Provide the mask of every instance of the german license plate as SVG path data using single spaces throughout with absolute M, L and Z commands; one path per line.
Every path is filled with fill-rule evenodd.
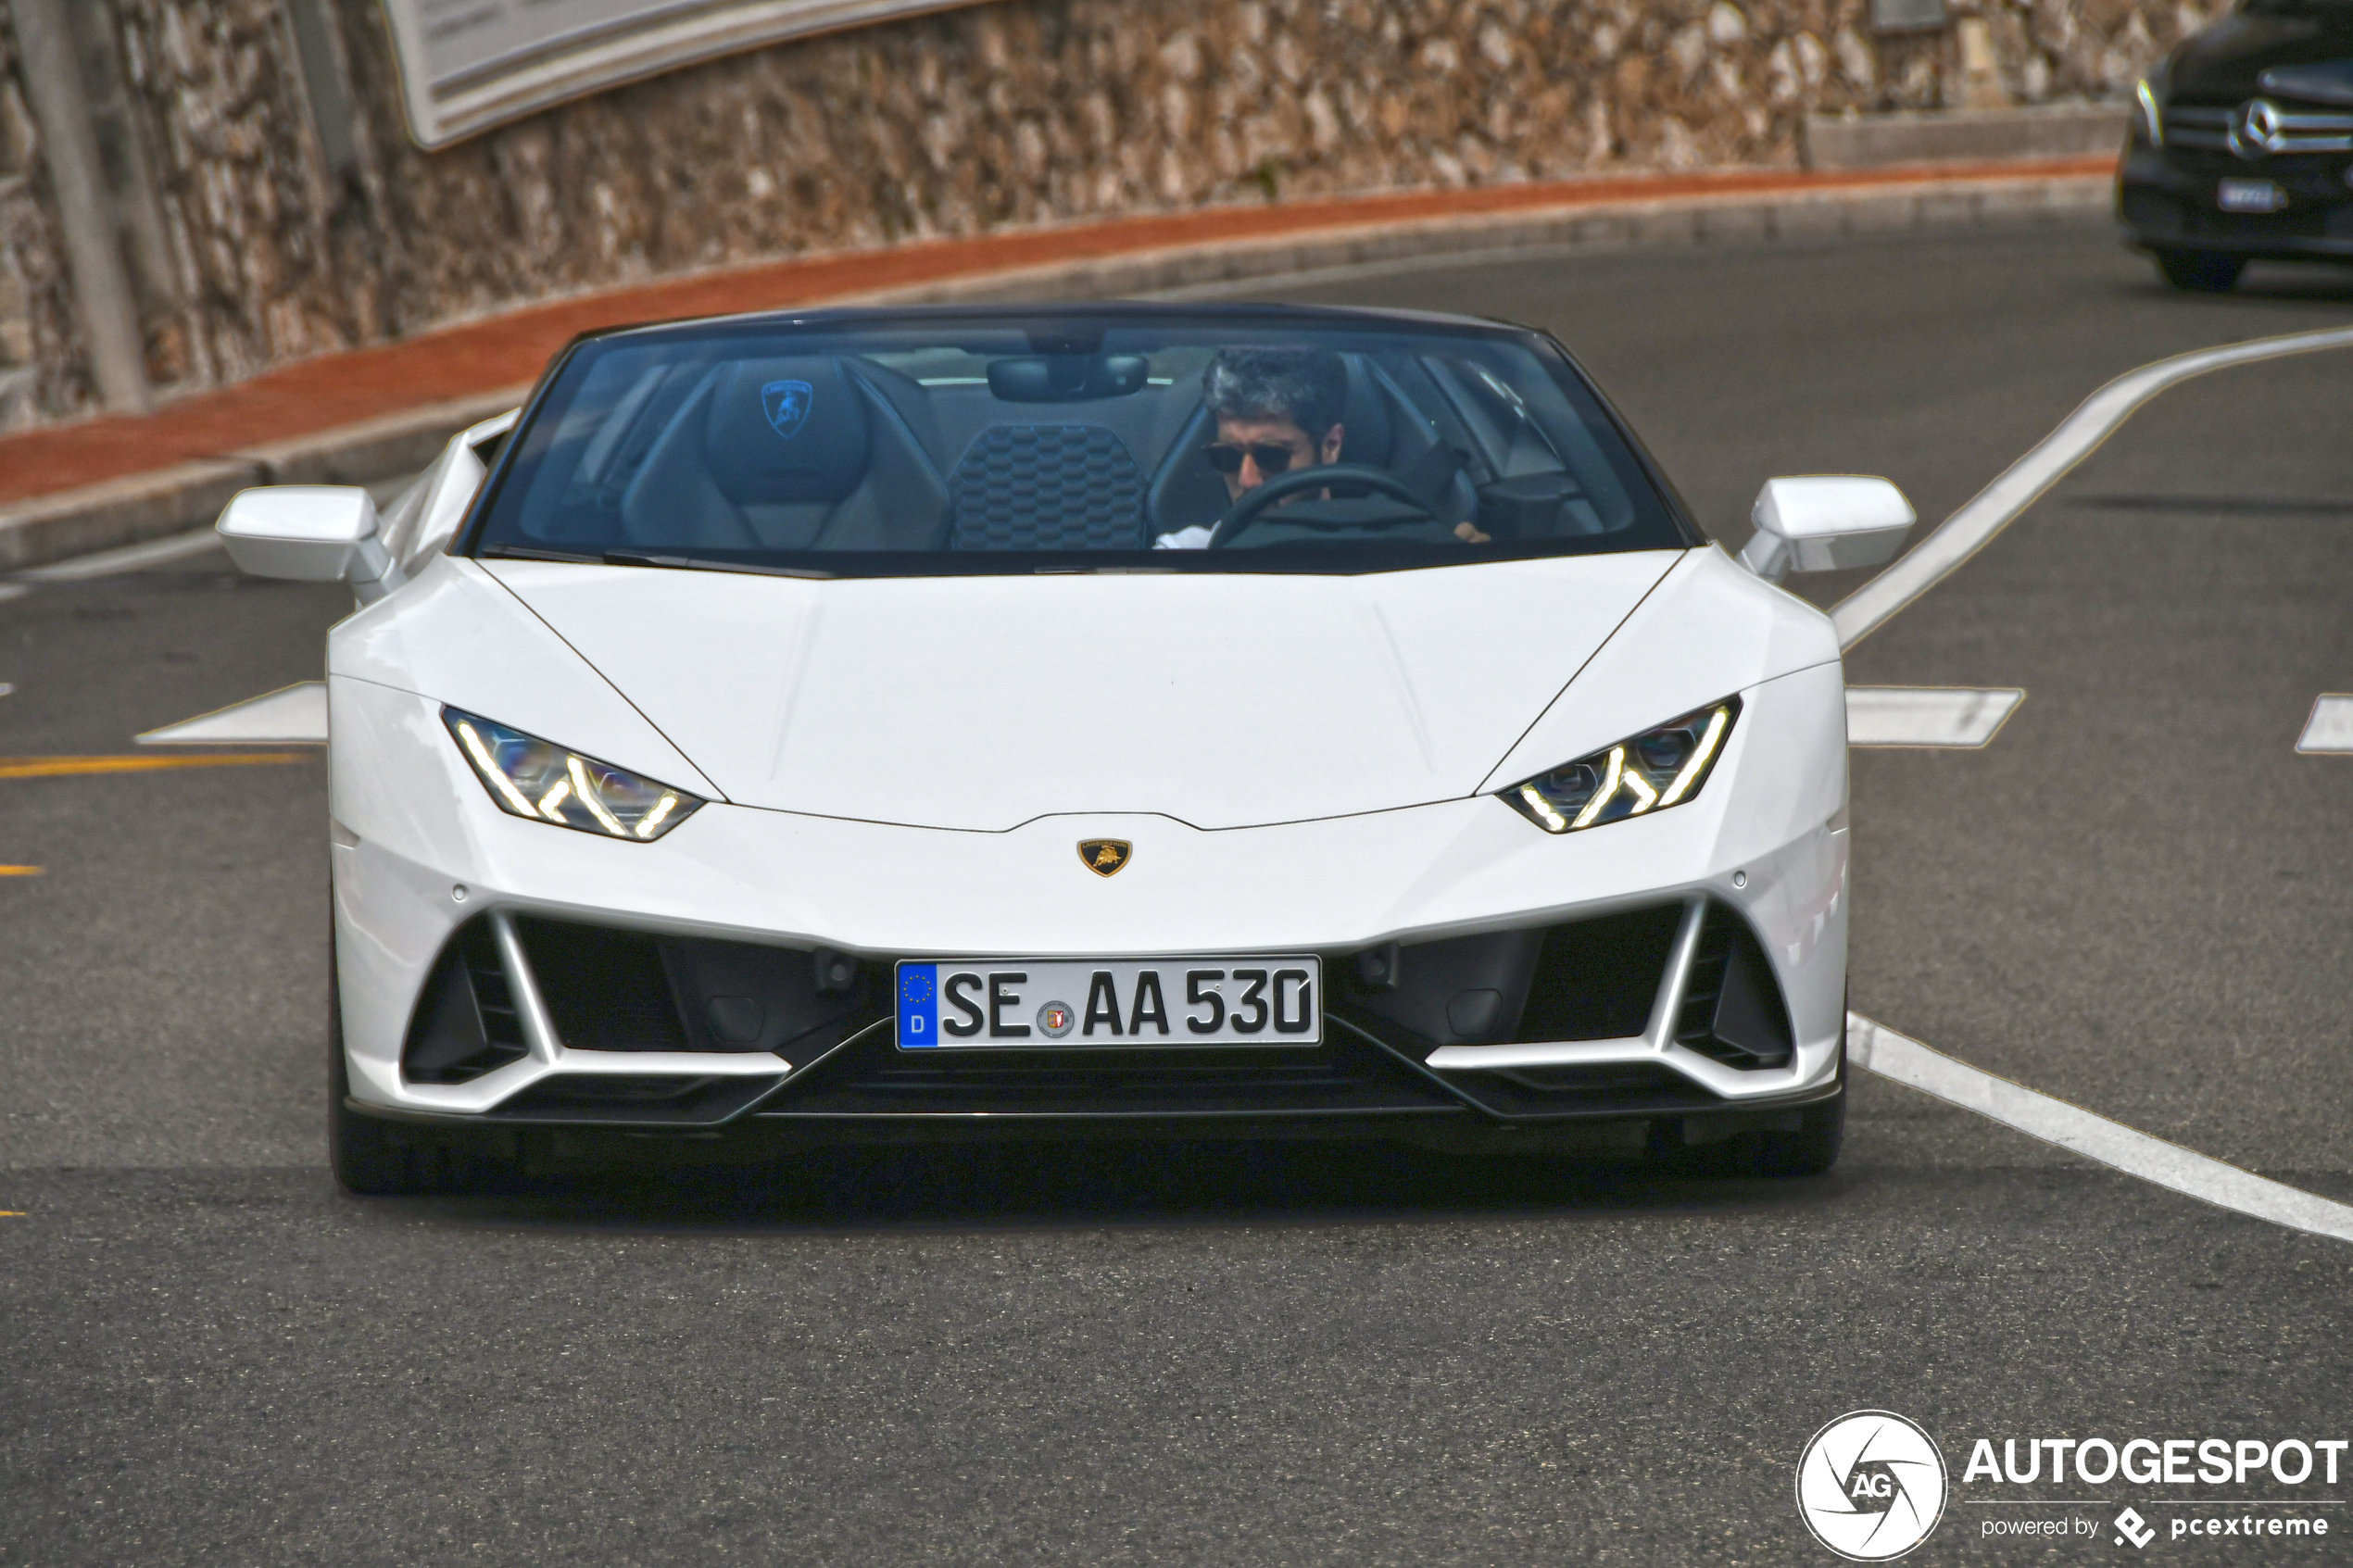
M 1100 960 L 1002 959 L 899 963 L 896 972 L 896 1036 L 899 1048 L 1109 1048 L 1317 1045 L 1321 1041 L 1320 960 L 1313 956 Z
M 2268 180 L 2240 179 L 2222 179 L 2218 185 L 2218 206 L 2221 211 L 2242 213 L 2271 213 L 2284 208 L 2287 204 L 2286 194 L 2277 183 Z

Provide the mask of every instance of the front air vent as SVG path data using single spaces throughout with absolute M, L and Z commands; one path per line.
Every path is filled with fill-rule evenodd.
M 522 1058 L 526 1052 L 521 1022 L 487 919 L 479 917 L 460 928 L 445 947 L 426 983 L 403 1050 L 403 1075 L 409 1083 L 462 1084 Z
M 682 1052 L 693 1049 L 683 1026 L 656 937 L 639 932 L 535 919 L 521 919 L 516 923 L 558 1035 L 565 1048 L 577 1050 Z
M 653 935 L 617 928 L 518 915 L 513 924 L 557 1041 L 565 1051 L 778 1055 L 799 1061 L 822 1053 L 879 1013 L 882 968 L 837 952 Z M 471 921 L 451 938 L 423 986 L 403 1054 L 403 1076 L 416 1084 L 462 1084 L 526 1056 L 522 1021 L 490 921 L 486 914 Z
M 1785 1067 L 1794 1053 L 1787 1010 L 1768 959 L 1743 921 L 1723 905 L 1709 908 L 1674 1031 L 1677 1044 L 1742 1071 Z
M 1680 903 L 1560 924 L 1548 927 L 1516 1036 L 1520 1041 L 1567 1041 L 1629 1038 L 1643 1035 L 1683 912 Z

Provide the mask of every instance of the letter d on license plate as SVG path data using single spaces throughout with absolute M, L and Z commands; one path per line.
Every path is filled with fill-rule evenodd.
M 1148 960 L 988 960 L 899 963 L 896 973 L 896 1043 L 900 1049 L 972 1048 L 1032 1049 L 1265 1046 L 1296 1047 L 1321 1043 L 1320 960 L 1313 956 Z

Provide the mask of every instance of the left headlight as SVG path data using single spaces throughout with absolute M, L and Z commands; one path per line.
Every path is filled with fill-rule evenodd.
M 704 804 L 700 798 L 477 716 L 445 706 L 441 713 L 451 734 L 498 807 L 513 815 L 632 842 L 648 842 L 661 836 Z
M 2160 82 L 2156 77 L 2143 78 L 2137 84 L 2134 93 L 2134 128 L 2140 139 L 2149 145 L 2159 146 L 2163 145 L 2163 109 Z
M 1668 809 L 1698 796 L 1741 709 L 1738 697 L 1729 697 L 1637 736 L 1504 789 L 1499 797 L 1548 833 L 1564 834 Z

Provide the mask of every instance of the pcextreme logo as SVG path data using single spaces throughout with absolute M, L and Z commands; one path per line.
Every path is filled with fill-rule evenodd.
M 1874 1562 L 1900 1558 L 1928 1537 L 1940 1519 L 1947 1499 L 1947 1473 L 1939 1449 L 1925 1430 L 1905 1417 L 1885 1411 L 1865 1410 L 1841 1416 L 1822 1427 L 1808 1443 L 1797 1466 L 1796 1495 L 1801 1516 L 1815 1537 L 1832 1552 L 1850 1561 Z

